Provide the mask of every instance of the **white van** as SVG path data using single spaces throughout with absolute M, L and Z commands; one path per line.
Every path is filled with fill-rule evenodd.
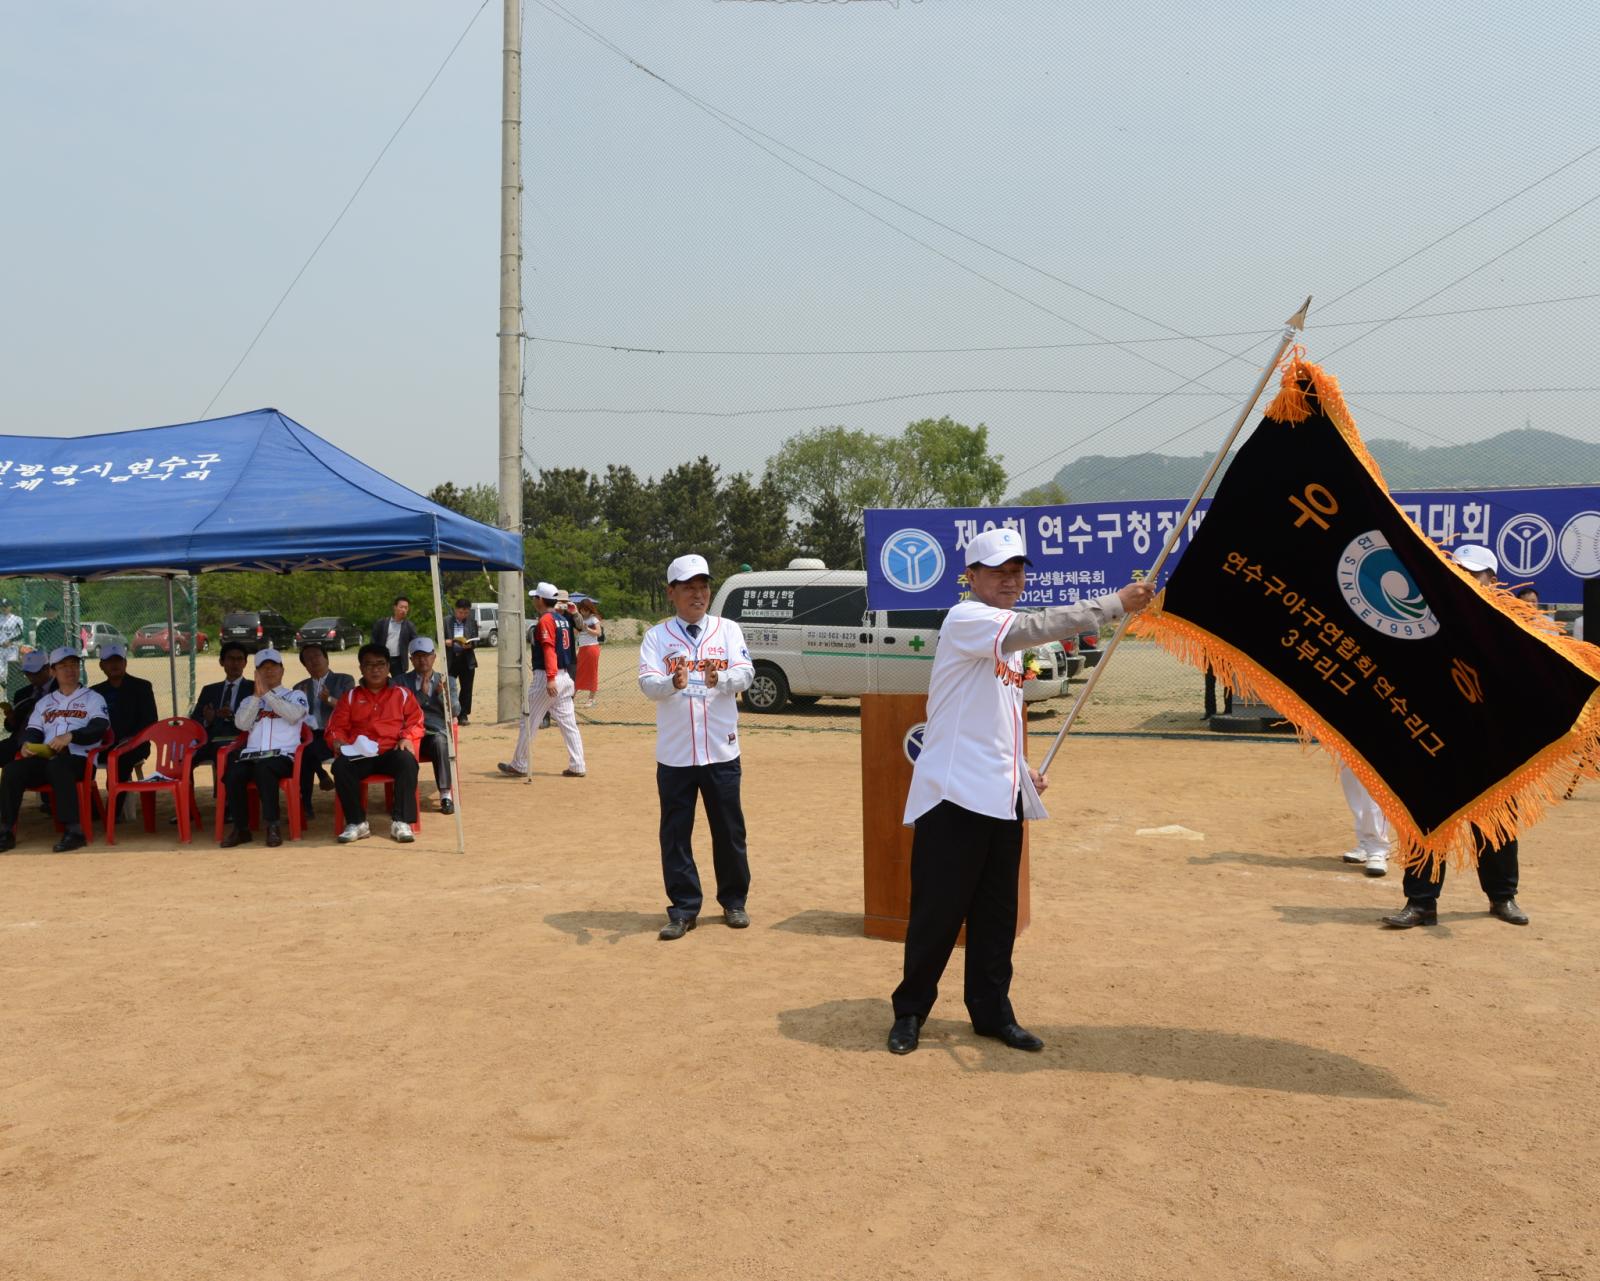
M 926 693 L 944 609 L 879 611 L 867 609 L 865 570 L 827 570 L 820 561 L 796 560 L 786 569 L 730 575 L 718 590 L 710 612 L 739 622 L 755 666 L 755 683 L 743 696 L 745 707 L 756 712 L 777 712 L 790 703 L 811 703 L 822 697 L 856 697 L 868 693 Z M 1024 687 L 1027 702 L 1059 696 L 1082 661 L 1054 643 L 1028 651 L 1028 661 L 1038 672 Z
M 470 612 L 477 624 L 482 644 L 492 647 L 498 645 L 498 604 L 493 602 L 485 603 L 475 603 L 470 604 Z

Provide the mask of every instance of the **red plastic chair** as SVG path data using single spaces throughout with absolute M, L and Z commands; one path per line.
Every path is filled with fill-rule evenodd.
M 392 813 L 394 805 L 394 790 L 395 784 L 393 776 L 381 774 L 373 774 L 361 781 L 363 805 L 366 806 L 367 788 L 376 784 L 383 784 L 385 791 L 385 811 Z M 415 806 L 418 819 L 410 825 L 415 833 L 422 831 L 420 796 L 421 763 L 419 759 L 418 780 L 415 797 Z M 336 791 L 334 809 L 334 832 L 336 836 L 345 826 L 345 822 L 342 807 Z
M 93 818 L 96 813 L 105 814 L 96 780 L 98 756 L 115 741 L 113 731 L 108 728 L 103 739 L 85 754 L 83 776 L 77 784 L 80 822 L 87 842 L 93 841 Z M 65 832 L 65 825 L 59 817 L 55 806 L 53 785 L 46 783 L 30 787 L 25 791 L 34 791 L 49 799 L 53 823 L 58 834 Z
M 294 754 L 291 775 L 279 781 L 283 796 L 283 806 L 289 816 L 289 840 L 299 840 L 303 831 L 300 780 L 304 750 L 313 738 L 310 725 L 302 721 L 300 727 L 300 742 Z M 236 739 L 219 750 L 216 760 L 216 838 L 219 843 L 224 838 L 227 821 L 227 798 L 226 769 L 233 751 L 243 748 L 250 735 L 242 732 Z M 249 792 L 251 828 L 258 826 L 260 819 L 260 800 L 254 781 L 245 783 Z
M 155 803 L 157 793 L 166 792 L 173 796 L 177 814 L 180 843 L 191 843 L 193 826 L 201 817 L 193 792 L 193 755 L 208 740 L 204 725 L 188 717 L 175 717 L 156 722 L 108 753 L 107 810 L 106 827 L 107 845 L 115 844 L 116 804 L 122 792 L 140 796 L 144 828 L 147 833 L 155 833 Z M 151 777 L 141 780 L 119 781 L 119 761 L 123 754 L 144 744 L 152 744 L 154 770 Z

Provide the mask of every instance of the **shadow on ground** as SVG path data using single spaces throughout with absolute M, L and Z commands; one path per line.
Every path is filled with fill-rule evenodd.
M 647 913 L 624 911 L 591 910 L 555 913 L 544 918 L 544 924 L 573 936 L 578 944 L 587 944 L 599 936 L 609 943 L 614 944 L 629 936 L 657 932 L 666 923 L 665 913 Z
M 1359 865 L 1347 865 L 1336 855 L 1284 856 L 1255 851 L 1217 851 L 1211 853 L 1190 857 L 1186 862 L 1191 866 L 1237 865 L 1272 870 L 1304 870 L 1353 873 L 1360 874 L 1362 870 Z
M 1295 905 L 1273 905 L 1283 924 L 1308 926 L 1335 924 L 1381 930 L 1385 933 L 1404 933 L 1435 935 L 1444 938 L 1450 937 L 1449 921 L 1466 922 L 1482 917 L 1487 918 L 1485 913 L 1461 912 L 1441 912 L 1438 917 L 1439 925 L 1415 928 L 1409 931 L 1394 931 L 1381 926 L 1380 917 L 1399 911 L 1406 903 L 1402 896 L 1391 905 L 1383 908 L 1355 906 Z
M 1330 1050 L 1281 1039 L 1203 1029 L 1153 1026 L 1029 1025 L 1047 1044 L 1040 1053 L 1018 1052 L 974 1033 L 964 1021 L 932 1018 L 924 1025 L 919 1053 L 962 1050 L 956 1060 L 969 1070 L 1024 1072 L 1047 1070 L 1118 1074 L 1322 1096 L 1423 1101 L 1387 1070 Z M 886 999 L 865 998 L 838 1000 L 778 1013 L 779 1031 L 788 1038 L 829 1049 L 886 1054 L 885 1043 L 893 1013 Z
M 808 909 L 774 924 L 772 929 L 806 935 L 856 938 L 865 937 L 863 930 L 863 916 L 859 913 L 830 911 L 818 909 Z

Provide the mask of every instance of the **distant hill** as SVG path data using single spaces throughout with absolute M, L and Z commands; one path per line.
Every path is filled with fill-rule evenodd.
M 1539 429 L 1519 429 L 1466 445 L 1420 447 L 1401 441 L 1374 439 L 1367 442 L 1390 487 L 1397 490 L 1516 487 L 1600 483 L 1600 445 Z M 1061 468 L 1054 478 L 1074 502 L 1128 499 L 1188 499 L 1211 458 L 1146 453 L 1117 457 L 1098 455 L 1081 457 Z

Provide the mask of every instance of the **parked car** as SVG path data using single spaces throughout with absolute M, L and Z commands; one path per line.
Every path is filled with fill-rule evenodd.
M 293 650 L 297 630 L 284 616 L 272 610 L 229 612 L 222 617 L 219 644 L 241 643 L 250 654 L 261 648 L 272 647 L 282 650 Z
M 366 640 L 366 634 L 358 625 L 344 617 L 331 616 L 310 619 L 295 632 L 294 645 L 296 649 L 308 643 L 320 643 L 328 650 L 344 650 L 351 647 L 358 647 Z
M 167 624 L 163 621 L 144 625 L 135 632 L 130 649 L 135 656 L 166 655 L 173 651 Z M 176 635 L 177 654 L 207 650 L 210 638 L 204 631 L 188 632 L 180 625 L 175 625 L 173 629 Z
M 114 643 L 123 645 L 126 649 L 128 644 L 125 636 L 117 629 L 110 624 L 102 621 L 83 620 L 79 622 L 78 634 L 83 651 L 88 658 L 99 658 L 102 646 Z
M 812 703 L 821 697 L 855 697 L 868 693 L 926 693 L 944 609 L 881 611 L 867 609 L 865 571 L 810 568 L 816 562 L 796 562 L 786 570 L 733 574 L 718 591 L 711 612 L 740 622 L 755 668 L 755 682 L 743 696 L 745 707 L 756 712 L 777 712 L 789 703 Z M 1025 700 L 1033 702 L 1058 696 L 1065 687 L 1072 664 L 1061 645 L 1052 643 L 1028 650 L 1024 660 L 1035 675 L 1024 684 Z
M 470 607 L 471 614 L 477 623 L 482 644 L 493 647 L 498 645 L 498 604 L 492 603 L 472 603 Z

